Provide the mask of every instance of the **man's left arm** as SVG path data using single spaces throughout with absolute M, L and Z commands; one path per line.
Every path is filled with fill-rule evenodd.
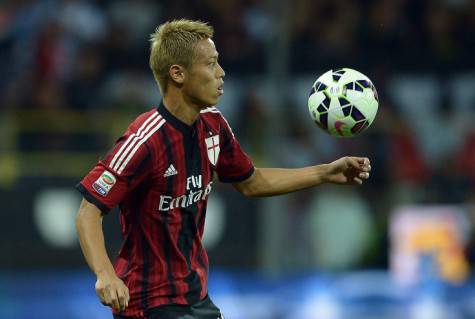
M 344 157 L 330 163 L 294 169 L 270 168 L 256 168 L 253 174 L 247 179 L 241 182 L 232 184 L 236 189 L 244 195 L 248 197 L 261 197 L 279 195 L 294 192 L 327 183 L 354 185 L 362 184 L 364 180 L 368 179 L 371 168 L 369 159 L 364 157 Z

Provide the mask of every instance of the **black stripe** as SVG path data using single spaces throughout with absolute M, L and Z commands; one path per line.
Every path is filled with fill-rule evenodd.
M 170 235 L 168 225 L 168 213 L 166 212 L 161 213 L 162 223 L 162 229 L 164 241 L 163 246 L 165 256 L 165 260 L 167 265 L 167 277 L 172 289 L 172 295 L 175 296 L 177 295 L 177 289 L 172 269 L 171 268 L 171 251 L 172 243 L 169 236 Z M 167 163 L 172 164 L 174 163 L 174 159 L 172 147 L 166 128 L 161 130 L 165 147 L 167 159 Z M 167 185 L 166 194 L 174 196 L 174 187 L 173 178 L 167 178 Z M 170 298 L 169 303 L 173 302 Z
M 134 178 L 139 175 L 143 172 L 143 170 L 147 168 L 147 165 L 151 158 L 151 153 L 150 148 L 147 143 L 146 141 L 144 144 L 144 145 L 147 149 L 147 154 L 145 157 L 136 168 L 133 172 L 133 173 L 127 176 L 127 179 L 128 187 L 130 187 L 130 185 Z
M 206 265 L 202 257 L 202 255 L 203 248 L 201 245 L 200 248 L 198 252 L 198 261 L 202 268 L 206 270 L 207 272 L 209 271 L 208 267 L 207 263 Z
M 107 214 L 110 210 L 111 209 L 101 202 L 95 197 L 80 183 L 78 183 L 75 187 L 83 196 L 87 201 L 93 204 L 99 209 L 100 209 L 103 215 Z
M 139 223 L 136 224 L 137 230 L 135 231 L 139 231 L 141 237 L 142 257 L 143 266 L 142 267 L 142 283 L 141 300 L 144 311 L 149 308 L 148 292 L 150 283 L 150 252 L 151 248 L 145 236 L 143 231 L 140 230 L 141 225 L 143 225 L 145 217 L 142 219 L 143 213 L 142 209 L 143 199 L 139 194 L 144 194 L 147 186 L 145 183 L 142 183 L 134 190 L 135 196 L 131 197 L 135 199 L 135 200 L 132 206 L 136 211 L 139 217 Z
M 255 169 L 253 165 L 250 170 L 244 174 L 243 175 L 230 178 L 219 178 L 220 181 L 224 183 L 235 183 L 243 181 L 251 177 L 254 172 Z
M 200 296 L 202 288 L 200 279 L 198 274 L 191 266 L 191 256 L 193 248 L 193 241 L 198 232 L 197 226 L 195 220 L 196 216 L 198 213 L 198 202 L 182 209 L 182 223 L 178 241 L 178 245 L 180 250 L 187 262 L 188 275 L 186 276 L 184 281 L 188 284 L 188 290 L 185 296 L 188 304 L 193 304 L 200 301 Z M 193 131 L 187 134 L 183 134 L 184 142 L 184 155 L 186 166 L 186 176 L 189 177 L 202 175 L 202 184 L 204 182 L 201 165 L 201 155 L 198 138 L 197 125 L 195 125 Z M 201 185 L 201 189 L 204 190 L 206 185 Z
M 125 252 L 126 254 L 126 258 L 127 265 L 125 271 L 121 274 L 120 278 L 125 282 L 126 276 L 124 275 L 128 274 L 132 266 L 131 253 L 130 255 L 131 250 L 130 246 L 133 245 L 133 241 L 134 239 L 129 238 L 128 234 L 130 233 L 129 227 L 126 231 L 128 235 L 122 235 L 125 240 L 122 245 L 119 255 L 120 258 L 120 252 Z M 139 227 L 139 224 L 137 220 L 140 217 L 135 215 L 140 212 L 136 211 L 135 212 L 134 217 L 132 221 L 127 221 L 128 216 L 124 213 L 124 209 L 123 203 L 119 203 L 119 207 L 121 218 L 124 218 L 124 224 L 130 227 Z
M 143 309 L 146 310 L 149 308 L 148 292 L 150 281 L 149 282 L 150 268 L 150 259 L 149 254 L 150 248 L 146 239 L 142 231 L 141 233 L 140 231 L 141 237 L 142 252 L 143 258 L 142 256 L 143 261 L 142 276 L 142 283 L 141 300 Z
M 209 264 L 205 263 L 202 257 L 203 245 L 200 245 L 200 248 L 197 254 L 199 263 L 202 267 L 204 270 L 205 268 L 208 273 L 209 271 Z M 205 224 L 206 212 L 206 206 L 203 210 L 202 208 L 201 214 L 199 218 L 198 225 Z M 207 161 L 210 172 L 210 179 L 212 182 L 214 171 L 215 173 L 214 166 L 210 163 L 212 162 Z

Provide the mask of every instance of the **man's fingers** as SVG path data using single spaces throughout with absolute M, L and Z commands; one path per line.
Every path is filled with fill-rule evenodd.
M 359 177 L 354 177 L 353 180 L 356 184 L 361 185 L 363 183 L 362 179 L 358 178 Z
M 106 299 L 107 299 L 104 293 L 104 290 L 102 289 L 98 289 L 100 290 L 96 290 L 96 294 L 98 295 L 100 301 L 104 306 L 108 306 Z
M 359 178 L 364 179 L 368 179 L 369 177 L 369 173 L 367 172 L 362 172 L 364 173 L 359 173 L 358 176 Z
M 113 309 L 117 310 L 121 310 L 121 308 L 119 300 L 119 293 L 117 289 L 113 289 L 111 292 L 111 305 Z
M 96 292 L 102 304 L 111 307 L 115 310 L 120 311 L 124 311 L 128 307 L 128 303 L 130 298 L 128 289 L 122 281 L 118 278 L 110 280 L 110 278 L 106 278 L 106 282 L 100 279 L 97 280 L 96 285 Z
M 364 170 L 362 171 L 369 172 L 371 169 L 371 167 L 369 159 L 365 157 L 350 157 L 350 164 L 355 168 L 359 170 Z
M 365 157 L 358 157 L 358 162 L 359 160 L 360 164 L 364 165 L 368 165 L 370 163 L 369 158 Z
M 129 292 L 127 288 L 128 287 L 120 287 L 112 290 L 111 293 L 113 297 L 111 301 L 111 306 L 115 309 L 119 311 L 123 311 L 128 307 L 128 303 L 130 299 Z
M 95 290 L 99 298 L 101 303 L 106 306 L 110 306 L 110 298 L 108 289 L 104 288 L 100 288 Z
M 359 158 L 355 157 L 348 157 L 349 163 L 352 167 L 359 169 L 361 166 L 361 162 L 360 164 Z
M 129 297 L 128 298 L 128 293 L 124 291 L 120 291 L 118 292 L 119 310 L 122 311 L 126 309 L 128 305 L 128 301 Z
M 103 305 L 111 307 L 117 310 L 120 310 L 120 306 L 118 294 L 117 289 L 111 288 L 113 287 L 107 286 L 109 287 L 102 288 L 98 290 L 97 291 L 100 301 Z
M 351 166 L 352 166 L 356 168 L 360 168 L 364 163 L 363 158 L 355 157 L 348 157 Z

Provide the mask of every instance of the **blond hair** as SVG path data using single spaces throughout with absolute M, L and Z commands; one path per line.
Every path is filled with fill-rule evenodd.
M 177 64 L 187 68 L 191 67 L 194 57 L 194 49 L 198 41 L 205 39 L 212 38 L 214 31 L 212 27 L 206 23 L 201 21 L 195 21 L 183 19 L 166 22 L 160 25 L 150 37 L 151 46 L 151 50 L 149 63 L 162 94 L 166 93 L 166 89 L 169 78 L 169 69 L 172 64 Z

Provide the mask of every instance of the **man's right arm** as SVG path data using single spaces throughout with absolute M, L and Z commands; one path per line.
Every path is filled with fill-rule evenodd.
M 371 168 L 369 159 L 364 157 L 343 157 L 331 163 L 300 168 L 291 169 L 273 168 L 255 168 L 254 172 L 248 179 L 232 185 L 245 196 L 252 197 L 271 196 L 289 193 L 326 183 L 346 184 L 350 185 L 355 184 L 362 184 L 364 180 L 368 179 Z
M 129 296 L 129 291 L 121 279 L 117 277 L 114 269 L 106 251 L 102 225 L 102 212 L 93 204 L 83 198 L 76 219 L 76 227 L 82 251 L 89 266 L 96 275 L 97 279 L 96 284 L 96 292 L 102 303 L 122 312 L 128 306 Z

